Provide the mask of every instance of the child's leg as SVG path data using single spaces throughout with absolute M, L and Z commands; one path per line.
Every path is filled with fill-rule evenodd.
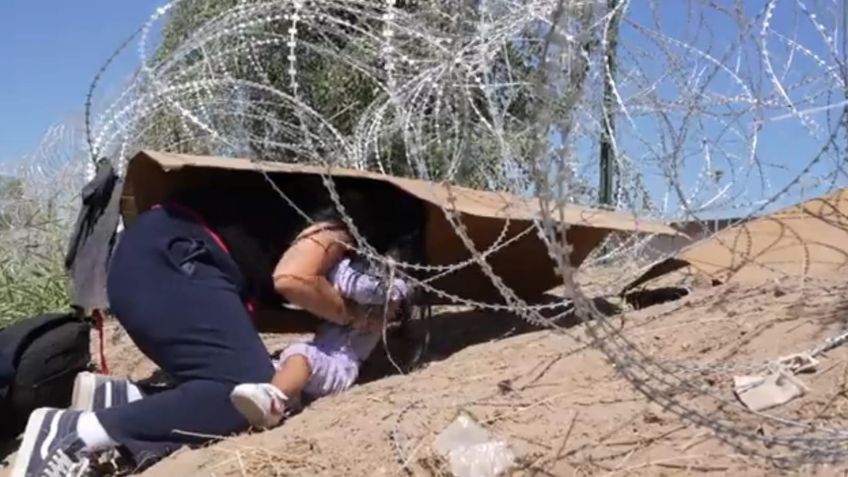
M 334 325 L 321 328 L 312 343 L 298 343 L 287 347 L 280 357 L 281 365 L 270 383 L 243 384 L 236 387 L 231 397 L 235 405 L 248 419 L 252 425 L 260 427 L 271 427 L 277 425 L 283 418 L 286 408 L 299 401 L 302 393 L 316 398 L 339 393 L 350 388 L 357 379 L 361 363 L 379 341 L 379 334 L 367 334 Z
M 289 346 L 281 355 L 281 364 L 272 380 L 272 385 L 292 400 L 299 400 L 303 392 L 313 398 L 339 393 L 348 389 L 358 377 L 359 361 L 355 356 L 346 352 L 347 331 L 337 330 L 322 330 L 311 343 L 299 343 Z
M 292 354 L 284 360 L 272 379 L 271 384 L 288 397 L 297 399 L 308 383 L 312 373 L 312 369 L 306 356 L 302 354 Z
M 233 404 L 252 426 L 267 428 L 277 426 L 285 416 L 287 410 L 292 409 L 300 400 L 301 393 L 306 386 L 312 373 L 312 368 L 308 356 L 315 353 L 313 344 L 299 343 L 286 348 L 280 358 L 279 365 L 270 383 L 246 383 L 236 386 L 231 393 L 230 398 Z

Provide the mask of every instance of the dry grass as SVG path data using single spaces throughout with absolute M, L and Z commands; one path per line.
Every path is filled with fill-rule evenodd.
M 299 475 L 450 476 L 448 465 L 433 447 L 434 438 L 461 412 L 470 414 L 496 438 L 505 439 L 517 457 L 514 476 L 619 475 L 777 475 L 797 473 L 761 455 L 789 456 L 787 449 L 750 443 L 742 449 L 716 438 L 711 431 L 693 425 L 651 402 L 611 368 L 598 350 L 588 346 L 583 326 L 576 326 L 567 334 L 520 329 L 494 341 L 478 330 L 477 341 L 443 354 L 426 368 L 406 376 L 392 375 L 357 386 L 344 395 L 323 399 L 275 430 L 230 439 L 203 450 L 186 452 L 149 469 L 146 475 L 264 476 Z M 696 293 L 679 301 L 628 314 L 622 328 L 646 353 L 676 362 L 752 362 L 773 358 L 816 344 L 842 327 L 835 316 L 842 307 L 842 281 L 821 281 L 776 297 L 770 287 L 724 287 Z M 837 428 L 848 424 L 848 397 L 845 392 L 847 351 L 841 347 L 829 353 L 816 373 L 803 378 L 814 392 L 774 411 L 781 418 L 800 421 L 819 420 Z M 767 435 L 783 432 L 775 424 L 698 393 L 680 392 L 678 398 L 702 413 L 724 419 L 731 415 L 739 429 L 762 429 Z M 712 393 L 732 403 L 728 372 L 692 373 L 689 378 L 707 387 L 706 381 L 714 382 Z M 478 313 L 473 321 L 456 314 L 443 318 L 456 333 L 468 337 L 488 317 Z M 807 466 L 800 469 L 825 475 L 846 469 L 839 466 Z M 493 316 L 490 327 L 506 326 Z

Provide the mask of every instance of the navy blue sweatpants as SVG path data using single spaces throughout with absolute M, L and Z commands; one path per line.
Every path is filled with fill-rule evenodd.
M 246 430 L 249 425 L 230 403 L 229 394 L 236 384 L 247 382 L 269 382 L 274 372 L 268 353 L 252 323 L 244 304 L 244 279 L 233 260 L 201 225 L 177 211 L 154 209 L 143 214 L 125 231 L 112 259 L 108 281 L 108 295 L 113 312 L 139 349 L 179 383 L 175 389 L 162 392 L 124 406 L 98 411 L 97 416 L 109 435 L 129 453 L 137 465 L 143 466 L 165 456 L 183 446 L 201 444 L 209 439 L 201 436 L 226 436 Z

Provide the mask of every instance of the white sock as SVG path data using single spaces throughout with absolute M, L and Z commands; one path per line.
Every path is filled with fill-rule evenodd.
M 134 402 L 142 399 L 143 395 L 138 387 L 131 383 L 128 383 L 127 388 L 127 392 L 128 402 Z
M 118 443 L 113 440 L 108 434 L 96 416 L 93 412 L 83 412 L 80 416 L 77 426 L 77 432 L 79 436 L 86 445 L 87 451 L 97 451 L 117 447 Z

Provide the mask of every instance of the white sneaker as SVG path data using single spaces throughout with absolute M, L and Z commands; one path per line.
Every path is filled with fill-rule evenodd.
M 85 451 L 85 444 L 77 433 L 78 422 L 82 412 L 49 408 L 41 408 L 31 413 L 10 477 L 85 477 L 93 475 L 89 459 Z
M 262 428 L 269 428 L 279 425 L 283 418 L 286 410 L 286 402 L 288 398 L 284 393 L 269 383 L 261 383 L 259 384 L 242 384 L 235 387 L 230 396 L 231 401 L 236 408 L 248 421 L 252 426 Z
M 121 378 L 86 372 L 81 372 L 75 378 L 70 409 L 85 411 L 95 411 L 123 405 L 141 399 L 143 395 L 140 389 L 128 379 Z

